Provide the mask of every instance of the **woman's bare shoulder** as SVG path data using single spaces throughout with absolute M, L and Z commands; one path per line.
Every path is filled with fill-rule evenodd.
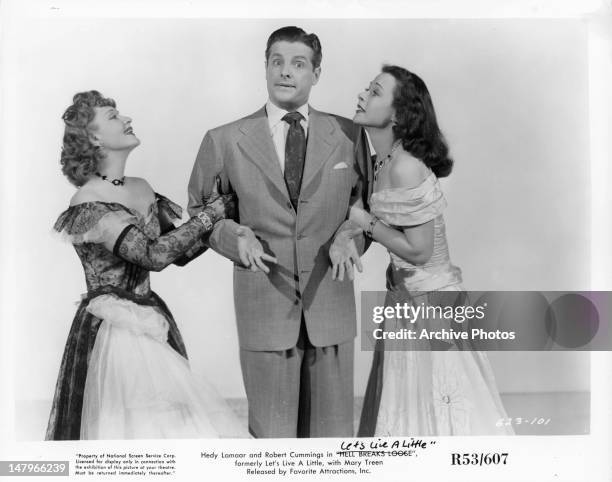
M 78 188 L 78 189 L 75 193 L 70 200 L 70 206 L 72 206 L 88 202 L 94 202 L 98 201 L 105 202 L 106 200 L 102 194 L 96 186 L 91 184 L 92 183 L 88 183 Z
M 147 180 L 143 178 L 137 177 L 126 177 L 126 185 L 131 189 L 129 189 L 132 194 L 143 199 L 153 199 L 155 196 L 155 192 Z
M 416 158 L 404 151 L 399 151 L 393 160 L 389 170 L 391 183 L 392 188 L 413 188 L 418 186 L 429 176 L 430 171 L 426 165 L 421 160 Z

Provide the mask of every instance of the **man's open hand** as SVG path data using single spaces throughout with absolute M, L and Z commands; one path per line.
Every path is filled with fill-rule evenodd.
M 270 271 L 264 261 L 274 263 L 278 263 L 276 258 L 265 253 L 261 244 L 251 229 L 245 226 L 240 226 L 235 233 L 238 235 L 238 250 L 240 259 L 242 264 L 253 271 L 262 271 L 266 273 Z
M 350 281 L 354 279 L 354 275 L 353 264 L 360 273 L 363 270 L 360 258 L 353 238 L 362 232 L 361 228 L 350 221 L 346 221 L 339 229 L 330 247 L 329 254 L 332 265 L 332 280 L 344 281 L 345 272 Z

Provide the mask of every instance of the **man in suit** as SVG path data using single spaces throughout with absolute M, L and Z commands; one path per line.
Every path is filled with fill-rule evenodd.
M 359 254 L 363 249 L 363 240 L 346 221 L 349 205 L 358 199 L 367 200 L 368 156 L 363 145 L 356 142 L 358 131 L 350 120 L 318 111 L 308 105 L 310 90 L 318 82 L 322 55 L 319 38 L 296 27 L 284 27 L 272 33 L 266 47 L 266 75 L 269 98 L 265 106 L 250 116 L 206 132 L 197 156 L 189 184 L 189 211 L 194 214 L 215 193 L 235 193 L 238 203 L 237 220 L 243 227 L 230 220 L 219 221 L 209 239 L 209 244 L 216 251 L 234 261 L 234 298 L 240 348 L 240 360 L 249 406 L 249 429 L 255 437 L 337 437 L 353 435 L 353 367 L 356 314 L 351 270 L 353 262 L 359 267 Z M 330 258 L 340 269 L 340 276 L 333 276 Z M 345 268 L 349 279 L 342 280 Z

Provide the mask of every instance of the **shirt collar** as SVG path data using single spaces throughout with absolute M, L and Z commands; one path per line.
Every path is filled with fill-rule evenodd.
M 276 127 L 282 120 L 282 119 L 289 111 L 280 108 L 273 103 L 269 99 L 266 104 L 266 111 L 270 128 L 272 129 Z M 307 125 L 308 124 L 309 114 L 309 107 L 307 103 L 297 109 L 297 111 L 304 116 L 304 119 Z

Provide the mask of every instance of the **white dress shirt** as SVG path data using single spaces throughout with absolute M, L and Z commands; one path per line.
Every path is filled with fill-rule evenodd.
M 271 135 L 277 154 L 281 170 L 284 175 L 285 157 L 285 148 L 287 133 L 289 128 L 289 124 L 281 119 L 290 111 L 283 110 L 269 100 L 266 104 L 266 111 Z M 299 122 L 304 130 L 307 138 L 308 132 L 308 123 L 309 117 L 308 113 L 309 109 L 308 104 L 305 104 L 296 110 L 305 118 Z

